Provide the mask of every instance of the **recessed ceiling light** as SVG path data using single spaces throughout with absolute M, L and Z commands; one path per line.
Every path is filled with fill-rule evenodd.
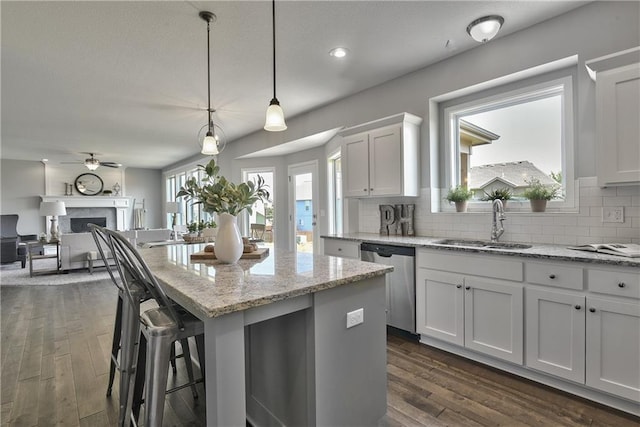
M 336 47 L 329 52 L 329 55 L 335 58 L 336 58 L 340 59 L 346 57 L 350 51 L 346 48 L 342 47 Z

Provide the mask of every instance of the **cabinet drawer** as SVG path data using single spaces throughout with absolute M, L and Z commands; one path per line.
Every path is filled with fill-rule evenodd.
M 583 290 L 583 269 L 579 267 L 562 264 L 552 263 L 543 263 L 527 262 L 525 269 L 525 280 L 529 283 L 565 288 L 570 289 Z
M 342 257 L 360 259 L 360 243 L 358 242 L 347 241 L 332 239 L 325 239 L 324 244 L 324 251 L 325 255 L 337 256 Z
M 515 281 L 523 281 L 523 264 L 520 260 L 509 259 L 505 257 L 488 255 L 472 255 L 461 253 L 452 253 L 448 251 L 423 249 L 417 251 L 416 256 L 417 256 L 416 265 L 420 268 L 454 272 L 463 274 Z
M 588 290 L 595 292 L 633 298 L 640 299 L 640 271 L 630 271 L 626 270 L 620 271 L 609 270 L 589 269 L 587 273 Z

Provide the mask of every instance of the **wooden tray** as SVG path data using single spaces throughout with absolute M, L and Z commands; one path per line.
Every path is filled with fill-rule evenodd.
M 257 260 L 265 258 L 269 253 L 269 248 L 260 248 L 255 251 L 248 253 L 243 253 L 240 259 L 252 259 Z M 200 251 L 200 252 L 193 253 L 190 257 L 192 261 L 196 261 L 213 260 L 217 259 L 213 253 L 209 252 Z

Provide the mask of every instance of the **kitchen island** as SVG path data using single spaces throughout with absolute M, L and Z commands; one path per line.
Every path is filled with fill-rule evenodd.
M 139 251 L 169 296 L 204 322 L 206 362 L 206 409 L 208 426 L 244 426 L 247 419 L 255 426 L 268 424 L 301 425 L 375 425 L 386 412 L 385 274 L 391 271 L 391 267 L 334 257 L 275 251 L 263 260 L 240 260 L 236 265 L 227 265 L 214 261 L 193 264 L 188 257 L 202 248 L 198 245 L 176 245 Z M 355 325 L 348 328 L 348 320 Z

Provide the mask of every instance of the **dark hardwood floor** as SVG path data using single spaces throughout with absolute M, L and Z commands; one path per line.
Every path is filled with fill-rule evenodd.
M 113 426 L 117 419 L 117 386 L 110 398 L 105 397 L 116 295 L 115 287 L 109 281 L 103 282 L 44 287 L 1 287 L 1 421 L 3 426 Z M 639 426 L 640 419 L 487 367 L 391 334 L 388 339 L 388 409 L 383 424 L 387 426 L 498 426 L 539 425 L 555 426 Z M 167 396 L 165 426 L 204 426 L 204 402 L 194 401 L 188 388 Z M 170 376 L 170 380 L 179 383 L 186 375 L 179 362 L 179 371 L 176 377 Z

